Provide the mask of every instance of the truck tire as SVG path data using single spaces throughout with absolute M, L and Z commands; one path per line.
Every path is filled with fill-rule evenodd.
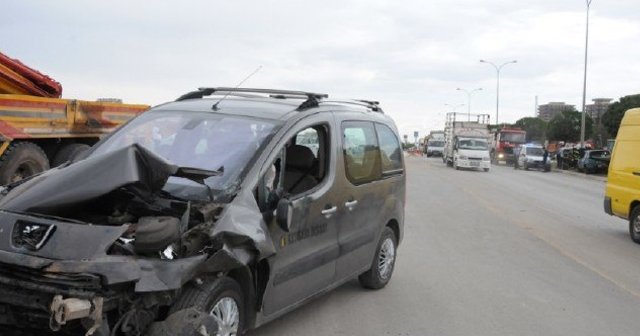
M 64 145 L 61 149 L 60 148 L 55 155 L 52 161 L 51 166 L 56 167 L 74 158 L 78 155 L 87 150 L 90 149 L 90 146 L 85 144 L 79 143 L 72 143 Z
M 218 325 L 218 331 L 209 334 L 214 335 L 225 335 L 230 333 L 234 335 L 244 335 L 246 327 L 246 313 L 244 297 L 241 287 L 236 281 L 228 277 L 224 276 L 216 279 L 210 278 L 204 278 L 202 284 L 191 284 L 187 286 L 178 299 L 171 308 L 169 314 L 188 308 L 195 308 L 203 312 L 213 315 Z
M 397 239 L 392 229 L 388 227 L 385 227 L 377 246 L 373 261 L 369 270 L 361 274 L 358 279 L 360 283 L 364 288 L 373 289 L 380 289 L 386 286 L 390 280 L 394 269 L 396 259 Z
M 16 182 L 33 175 L 44 171 L 50 169 L 48 158 L 42 149 L 34 143 L 30 142 L 14 142 L 9 146 L 0 159 L 0 184 L 5 185 Z
M 629 228 L 630 236 L 633 241 L 638 244 L 640 244 L 640 205 L 636 205 L 632 210 L 629 217 Z

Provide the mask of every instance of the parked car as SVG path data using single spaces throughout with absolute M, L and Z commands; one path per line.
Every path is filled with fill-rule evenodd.
M 75 161 L 5 187 L 0 196 L 0 304 L 2 311 L 0 322 L 16 328 L 57 329 L 61 334 L 126 335 L 241 335 L 356 277 L 365 288 L 378 289 L 387 285 L 393 273 L 397 248 L 403 236 L 406 173 L 397 128 L 376 102 L 356 100 L 330 100 L 327 95 L 306 92 L 260 89 L 204 88 L 147 111 L 95 145 L 90 151 Z
M 606 172 L 608 168 L 611 154 L 608 150 L 586 150 L 581 158 L 577 161 L 577 168 L 579 171 L 583 171 L 588 174 L 602 172 Z
M 524 144 L 519 149 L 518 159 L 517 165 L 525 170 L 534 169 L 540 169 L 546 172 L 550 171 L 551 167 L 550 158 L 548 152 L 545 159 L 545 150 L 542 145 L 530 144 Z
M 640 130 L 640 107 L 626 111 L 619 128 L 608 171 L 608 175 L 604 201 L 604 209 L 607 214 L 614 215 L 629 221 L 629 232 L 632 240 L 640 245 Z

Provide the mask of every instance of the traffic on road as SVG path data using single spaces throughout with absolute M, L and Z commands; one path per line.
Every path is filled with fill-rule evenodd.
M 256 330 L 252 335 L 262 336 L 303 334 L 313 330 L 314 335 L 610 335 L 636 335 L 640 323 L 635 317 L 640 310 L 640 246 L 629 239 L 628 221 L 607 215 L 601 208 L 606 186 L 605 178 L 556 170 L 547 173 L 514 169 L 503 165 L 493 167 L 489 174 L 476 170 L 453 170 L 437 158 L 407 156 L 407 176 L 406 236 L 399 249 L 394 279 L 384 290 L 373 294 L 361 289 L 356 282 L 352 282 L 286 316 Z

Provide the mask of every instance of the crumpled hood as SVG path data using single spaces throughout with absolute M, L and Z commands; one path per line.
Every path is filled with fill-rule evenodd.
M 0 265 L 5 264 L 41 268 L 48 272 L 89 273 L 101 275 L 106 284 L 112 284 L 136 281 L 135 290 L 139 292 L 176 290 L 198 273 L 210 273 L 228 269 L 229 265 L 236 267 L 249 264 L 254 258 L 262 259 L 273 255 L 276 251 L 266 223 L 251 191 L 239 193 L 224 209 L 215 222 L 205 222 L 187 231 L 182 238 L 205 236 L 211 241 L 220 242 L 220 249 L 209 255 L 203 252 L 172 260 L 166 260 L 145 256 L 113 255 L 106 250 L 129 228 L 130 224 L 114 225 L 92 225 L 59 216 L 66 209 L 73 210 L 123 187 L 143 198 L 154 199 L 162 189 L 170 176 L 185 176 L 190 174 L 139 145 L 132 145 L 116 151 L 91 157 L 62 168 L 55 168 L 32 178 L 10 190 L 0 201 Z M 25 246 L 17 246 L 12 240 L 20 226 L 31 225 L 53 229 L 35 239 L 39 241 L 20 241 Z
M 138 144 L 133 144 L 118 150 L 86 159 L 64 167 L 52 169 L 32 178 L 9 191 L 0 201 L 0 209 L 17 212 L 29 212 L 45 214 L 54 214 L 62 209 L 95 199 L 112 191 L 127 185 L 142 197 L 159 192 L 165 184 L 168 178 L 178 171 L 178 166 L 174 165 Z

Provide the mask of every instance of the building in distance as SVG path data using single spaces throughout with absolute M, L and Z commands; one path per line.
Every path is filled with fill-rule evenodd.
M 539 105 L 538 108 L 538 117 L 543 120 L 547 122 L 551 120 L 555 116 L 565 111 L 571 111 L 575 110 L 575 105 L 569 105 L 564 102 L 548 102 L 550 103 Z
M 593 104 L 586 105 L 585 109 L 588 115 L 594 120 L 600 120 L 602 116 L 607 110 L 613 99 L 609 98 L 597 98 L 592 100 Z

